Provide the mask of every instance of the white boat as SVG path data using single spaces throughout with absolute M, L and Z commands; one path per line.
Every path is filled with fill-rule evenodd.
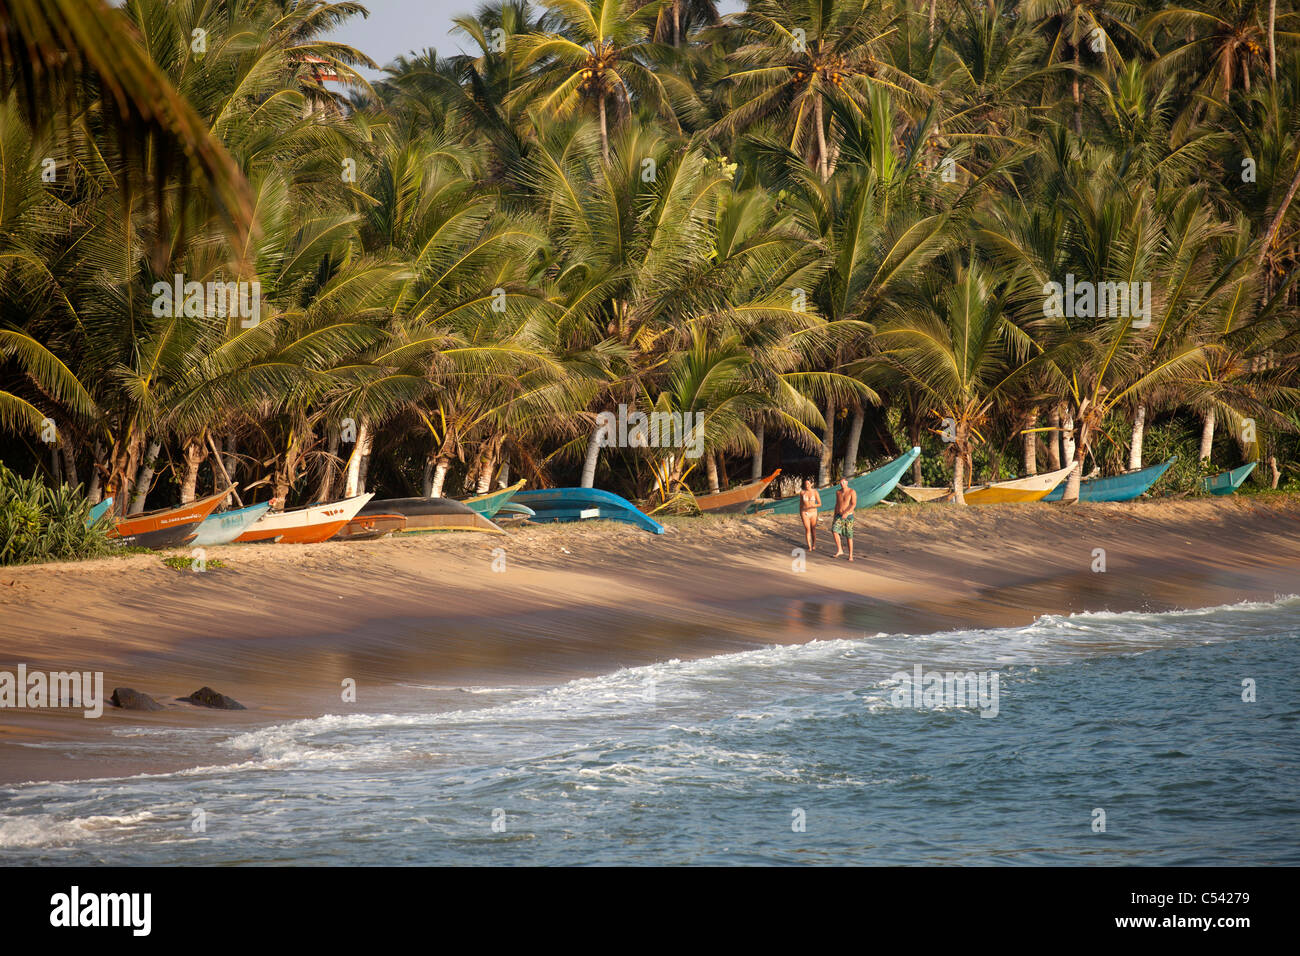
M 357 515 L 358 511 L 374 497 L 372 492 L 340 501 L 312 506 L 290 511 L 265 514 L 235 540 L 239 542 L 313 543 L 327 540 L 332 537 Z

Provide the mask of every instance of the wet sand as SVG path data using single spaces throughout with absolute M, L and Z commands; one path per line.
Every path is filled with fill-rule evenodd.
M 106 707 L 100 719 L 85 719 L 79 710 L 0 710 L 0 782 L 116 776 L 202 764 L 194 755 L 113 748 L 121 734 L 174 725 L 232 733 L 273 722 L 332 713 L 394 712 L 413 705 L 409 685 L 445 689 L 447 706 L 466 706 L 464 688 L 558 682 L 663 660 L 700 657 L 813 639 L 1023 625 L 1044 614 L 1202 607 L 1300 593 L 1300 495 L 1099 505 L 954 507 L 912 504 L 864 511 L 857 516 L 857 561 L 833 560 L 828 518 L 823 517 L 818 548 L 797 571 L 802 533 L 792 517 L 670 519 L 663 537 L 608 522 L 520 528 L 503 537 L 465 533 L 421 534 L 370 542 L 213 547 L 205 555 L 228 565 L 198 573 L 167 568 L 155 554 L 0 570 L 0 669 L 104 671 L 104 694 L 123 686 L 149 694 L 167 707 L 153 714 Z M 205 710 L 175 700 L 206 684 L 248 706 L 246 711 Z M 356 682 L 356 703 L 341 699 L 345 679 Z M 1105 573 L 1096 572 L 1097 549 L 1104 549 Z

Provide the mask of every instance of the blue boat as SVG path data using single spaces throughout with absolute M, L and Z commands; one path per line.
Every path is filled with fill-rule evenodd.
M 891 492 L 920 453 L 920 447 L 914 447 L 906 453 L 877 469 L 849 479 L 848 483 L 858 494 L 858 509 L 865 508 L 877 504 Z M 758 514 L 796 514 L 799 509 L 800 498 L 797 494 L 789 497 L 767 502 L 760 502 L 753 513 Z M 834 510 L 836 484 L 818 489 L 822 502 L 819 512 L 826 513 Z
M 666 528 L 642 512 L 626 499 L 608 491 L 590 488 L 561 488 L 524 491 L 515 494 L 511 503 L 524 505 L 536 512 L 531 520 L 536 522 L 553 521 L 566 522 L 594 519 L 612 520 L 632 524 L 656 534 L 663 534 Z
M 200 524 L 197 530 L 197 535 L 190 544 L 197 546 L 209 546 L 229 543 L 235 540 L 268 511 L 271 505 L 270 501 L 211 515 Z
M 91 508 L 86 523 L 86 527 L 93 527 L 111 508 L 114 500 L 111 496 L 103 500 Z
M 1133 500 L 1143 494 L 1158 481 L 1169 467 L 1178 459 L 1174 456 L 1162 463 L 1136 471 L 1120 475 L 1081 481 L 1079 488 L 1079 500 L 1094 502 L 1116 502 Z M 1050 502 L 1062 500 L 1069 480 L 1063 482 L 1042 500 Z
M 1212 495 L 1221 496 L 1230 495 L 1236 491 L 1257 466 L 1258 462 L 1250 462 L 1235 469 L 1202 479 L 1201 484 L 1202 490 Z

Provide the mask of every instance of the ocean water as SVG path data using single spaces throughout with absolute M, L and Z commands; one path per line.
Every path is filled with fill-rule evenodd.
M 1028 627 L 902 636 L 878 634 L 641 667 L 551 687 L 407 687 L 408 712 L 322 717 L 243 732 L 179 729 L 120 732 L 122 747 L 201 749 L 210 765 L 183 772 L 68 783 L 36 783 L 0 789 L 0 861 L 11 864 L 993 864 L 1300 865 L 1300 598 L 1169 613 L 1100 613 L 1042 617 Z M 916 666 L 927 672 L 977 672 L 998 681 L 997 715 L 984 717 L 977 706 L 896 707 Z

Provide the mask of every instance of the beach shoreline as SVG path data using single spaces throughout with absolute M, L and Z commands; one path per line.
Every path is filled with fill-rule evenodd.
M 166 707 L 157 713 L 106 708 L 99 719 L 84 719 L 80 711 L 0 709 L 0 783 L 121 776 L 194 767 L 194 754 L 120 753 L 105 744 L 132 732 L 196 726 L 232 734 L 268 724 L 340 713 L 386 713 L 429 700 L 410 687 L 434 688 L 440 705 L 452 706 L 464 688 L 553 684 L 665 660 L 696 658 L 827 638 L 1024 626 L 1043 615 L 1098 611 L 1162 611 L 1272 599 L 1300 591 L 1300 495 L 1272 496 L 1033 507 L 1002 505 L 967 508 L 915 505 L 863 510 L 857 516 L 858 562 L 833 559 L 828 519 L 820 522 L 819 552 L 799 558 L 803 537 L 794 518 L 723 516 L 671 520 L 663 537 L 607 522 L 523 527 L 501 536 L 439 532 L 364 542 L 207 548 L 206 560 L 225 564 L 199 573 L 166 567 L 161 558 L 186 551 L 0 569 L 0 669 L 103 671 L 105 696 L 124 686 L 151 695 Z M 236 699 L 247 711 L 210 710 L 175 701 L 206 684 Z M 348 680 L 355 683 L 356 702 L 344 700 Z

